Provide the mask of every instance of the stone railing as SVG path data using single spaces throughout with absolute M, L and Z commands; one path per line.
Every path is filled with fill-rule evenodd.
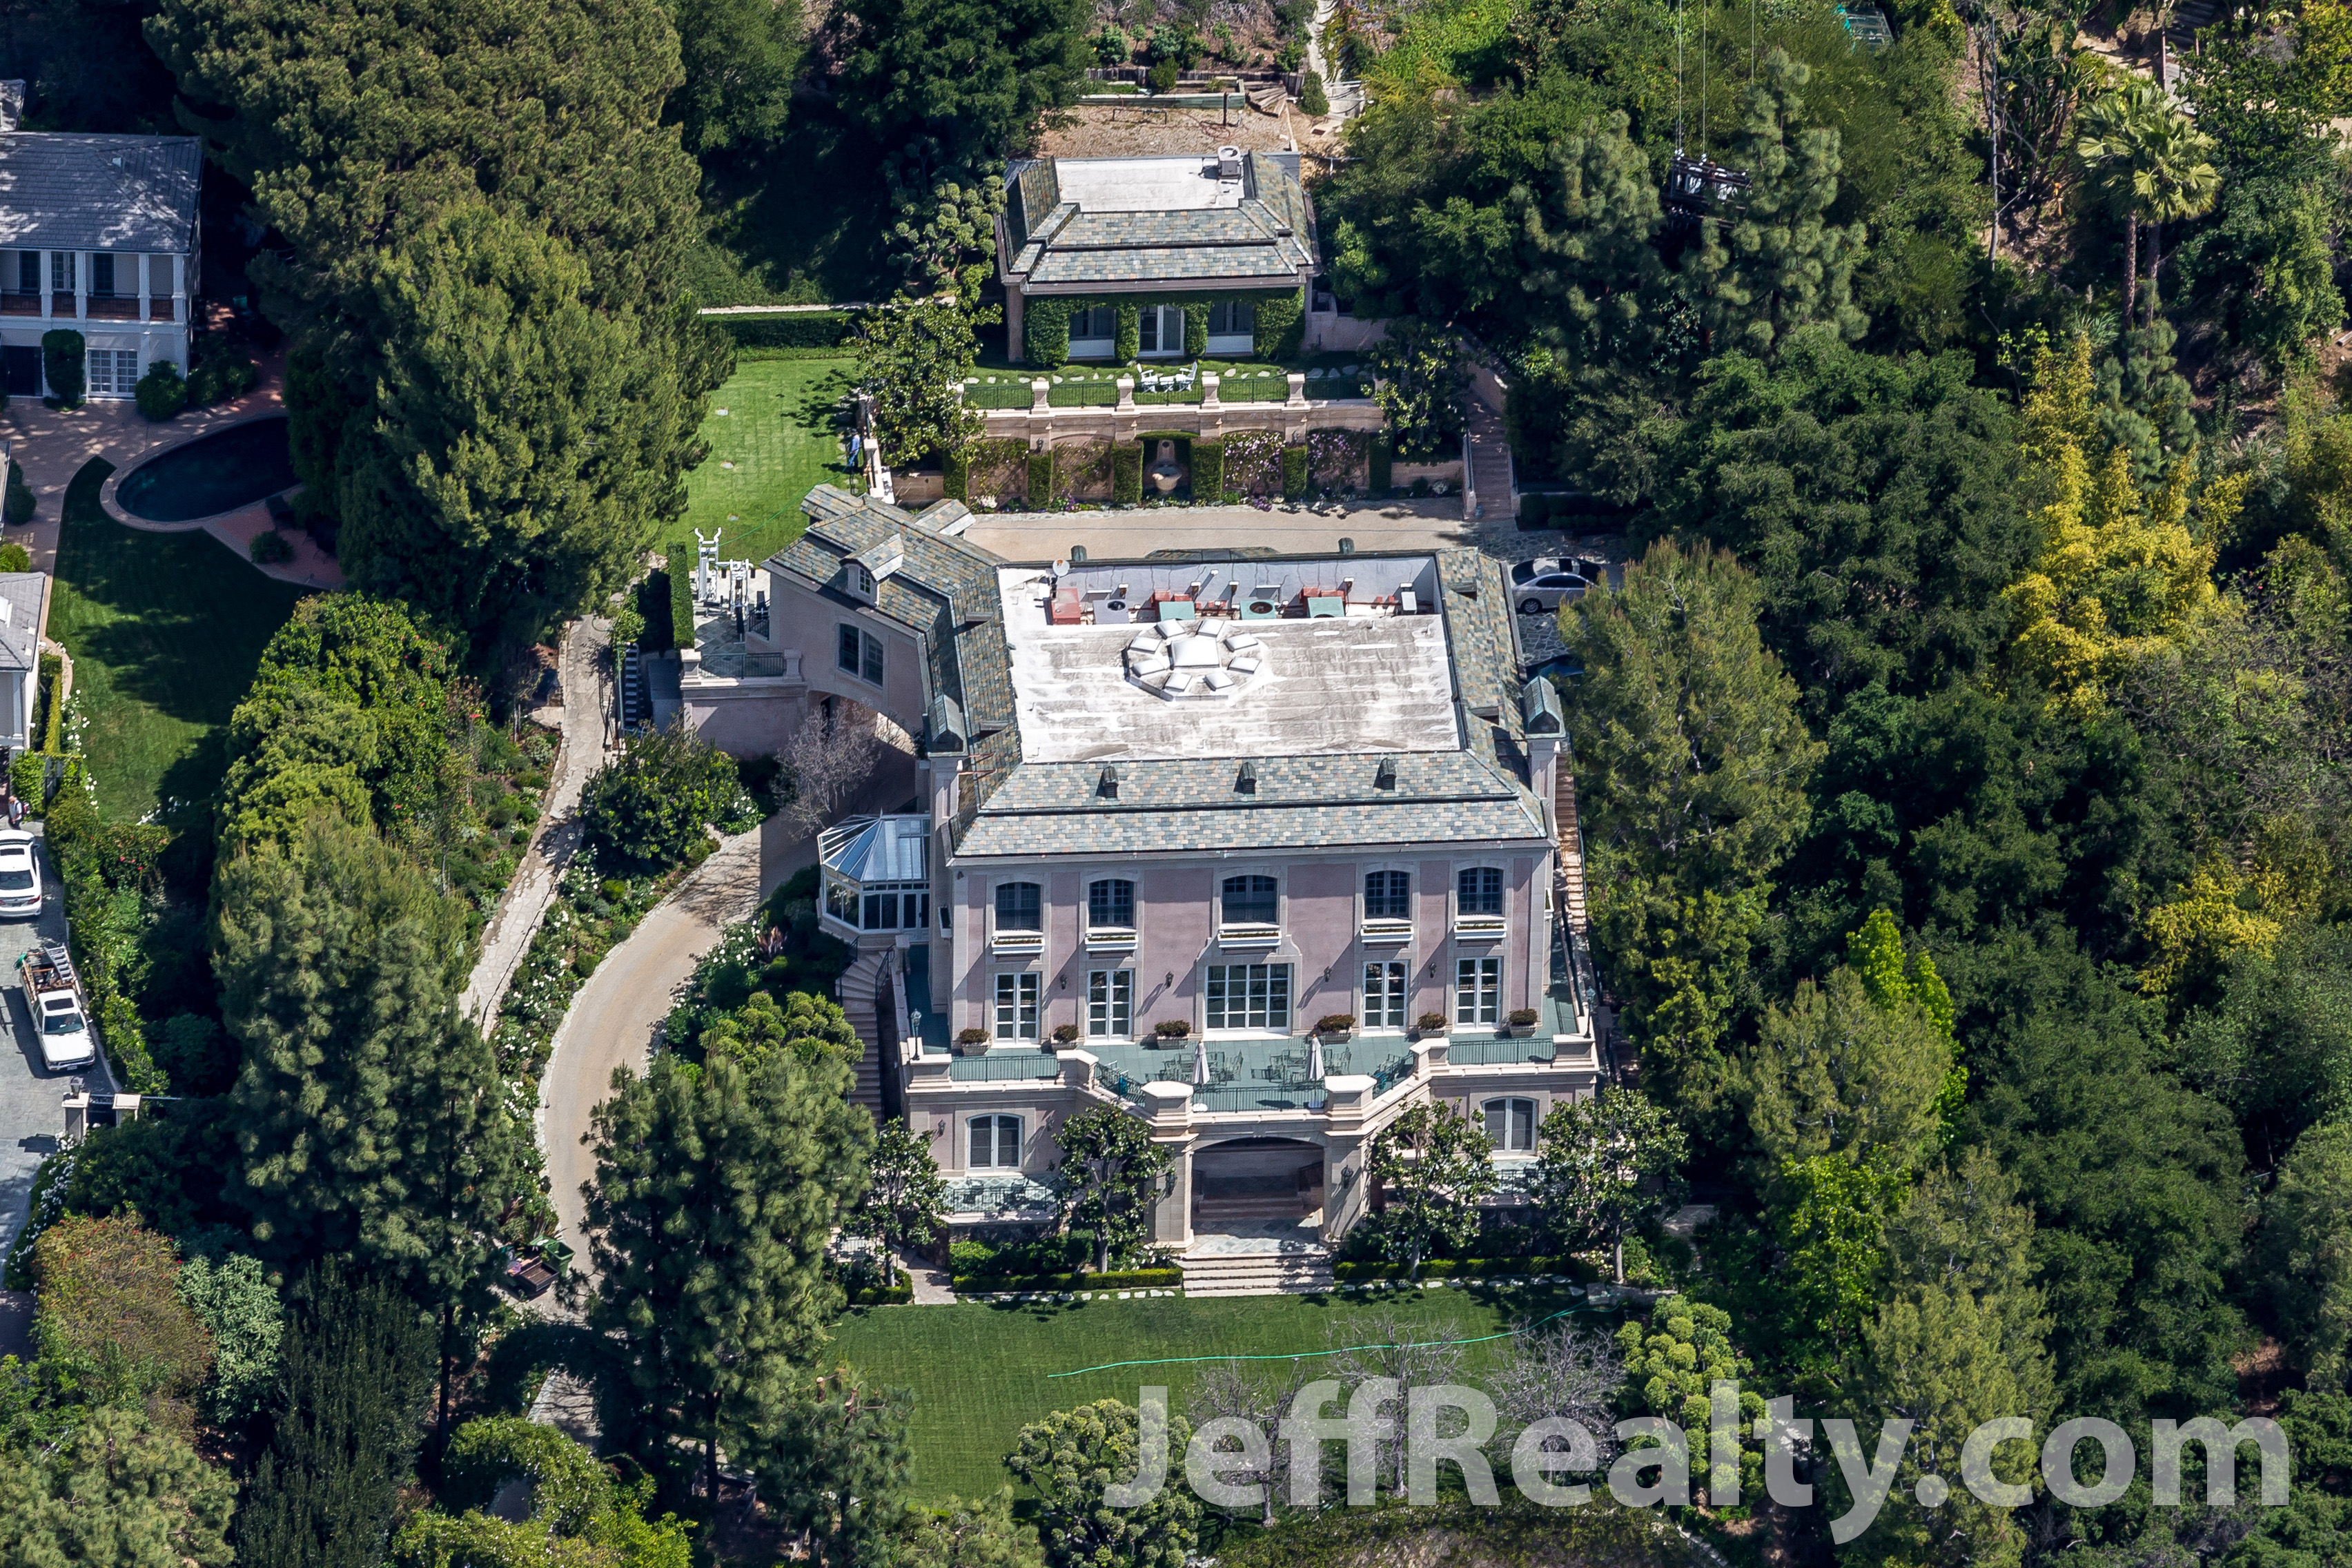
M 1134 381 L 1123 376 L 1117 381 L 1118 399 L 1115 405 L 1058 406 L 1051 403 L 1052 382 L 1043 376 L 1032 379 L 1030 408 L 983 410 L 984 434 L 990 438 L 1018 438 L 1034 450 L 1076 440 L 1129 441 L 1146 431 L 1171 431 L 1215 438 L 1232 431 L 1278 429 L 1287 443 L 1301 442 L 1309 429 L 1384 429 L 1386 418 L 1378 402 L 1369 398 L 1309 400 L 1305 394 L 1306 375 L 1293 371 L 1287 377 L 1288 397 L 1284 401 L 1226 403 L 1219 395 L 1219 377 L 1213 373 L 1202 374 L 1200 403 L 1139 405 L 1134 400 Z

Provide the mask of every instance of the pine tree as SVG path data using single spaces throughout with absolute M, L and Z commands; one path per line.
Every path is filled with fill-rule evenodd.
M 236 1518 L 236 1561 L 241 1568 L 380 1568 L 403 1487 L 410 1477 L 432 1373 L 433 1333 L 415 1307 L 389 1284 L 361 1282 L 329 1262 L 299 1286 L 271 1404 L 271 1433 Z
M 1053 1568 L 1181 1568 L 1196 1541 L 1201 1506 L 1187 1486 L 1169 1485 L 1139 1507 L 1121 1510 L 1105 1506 L 1106 1486 L 1129 1483 L 1140 1473 L 1141 1422 L 1138 1409 L 1107 1398 L 1024 1426 L 1005 1467 L 1037 1496 L 1037 1518 L 1047 1560 Z M 1181 1414 L 1169 1413 L 1167 1439 L 1171 1466 L 1185 1452 L 1191 1437 L 1191 1424 Z
M 1822 984 L 1801 981 L 1790 1006 L 1769 1008 L 1742 1076 L 1750 1099 L 1750 1124 L 1759 1148 L 1771 1163 L 1835 1153 L 1906 1169 L 1915 1167 L 1939 1131 L 1939 1108 L 1953 1058 L 1949 1039 L 1919 1005 L 1904 995 L 1883 1005 L 1873 997 L 1866 977 L 1842 965 Z
M 755 1471 L 765 1505 L 810 1542 L 813 1561 L 835 1568 L 884 1562 L 909 1521 L 910 1451 L 906 1432 L 913 1401 L 905 1390 L 875 1388 L 845 1367 L 794 1384 L 777 1406 L 762 1416 L 747 1442 L 732 1452 Z
M 2271 1296 L 2292 1360 L 2308 1373 L 2308 1386 L 2315 1392 L 2343 1391 L 2352 1380 L 2352 1240 L 2343 1222 L 2352 1205 L 2352 1121 L 2338 1121 L 2305 1131 L 2280 1168 L 2277 1184 L 2265 1200 L 2261 1247 Z
M 119 1568 L 226 1568 L 233 1561 L 225 1535 L 236 1502 L 236 1484 L 228 1471 L 207 1465 L 185 1441 L 136 1410 L 101 1406 L 89 1409 L 59 1442 L 18 1453 L 0 1444 L 0 1537 L 12 1561 L 24 1563 L 88 1564 Z
M 441 1420 L 446 1426 L 451 1364 L 493 1305 L 493 1258 L 500 1211 L 520 1184 L 527 1133 L 507 1112 L 503 1083 L 487 1041 L 455 1011 L 465 953 L 462 912 L 367 828 L 320 816 L 290 845 L 261 844 L 226 862 L 217 876 L 215 957 L 227 1026 L 243 1046 L 244 1063 L 233 1097 L 255 1237 L 273 1257 L 352 1257 L 395 1279 L 442 1325 L 444 1366 Z
M 1091 56 L 1084 32 L 1091 9 L 1080 0 L 854 0 L 842 8 L 845 47 L 839 79 L 843 99 L 853 115 L 884 145 L 898 145 L 914 133 L 936 134 L 947 147 L 950 163 L 978 163 L 1017 142 L 1042 110 L 1070 102 Z
M 686 150 L 699 155 L 728 148 L 756 148 L 777 140 L 783 132 L 803 51 L 801 9 L 763 0 L 668 0 L 679 46 L 682 79 L 668 97 L 667 117 L 681 125 Z
M 1520 279 L 1525 288 L 1556 303 L 1560 316 L 1538 327 L 1538 338 L 1577 365 L 1643 366 L 1658 355 L 1661 334 L 1671 318 L 1670 277 L 1654 242 L 1664 220 L 1657 181 L 1648 157 L 1629 132 L 1630 119 L 1622 111 L 1587 124 L 1559 143 L 1553 155 L 1558 185 L 1514 192 L 1517 216 L 1535 257 Z
M 613 1097 L 593 1112 L 597 1178 L 588 1193 L 588 1229 L 601 1290 L 589 1313 L 593 1328 L 625 1341 L 626 1389 L 638 1415 L 637 1453 L 658 1474 L 666 1471 L 674 1436 L 700 1440 L 706 1480 L 715 1497 L 718 1447 L 753 1427 L 786 1394 L 793 1366 L 805 1361 L 841 1300 L 824 1258 L 829 1236 L 861 1193 L 872 1121 L 847 1097 L 851 1069 L 829 1052 L 808 1062 L 778 1051 L 748 1067 L 722 1050 L 697 1066 L 663 1052 L 643 1077 L 617 1068 Z
M 1013 1521 L 1010 1489 L 1005 1487 L 986 1500 L 971 1503 L 954 1498 L 912 1520 L 898 1546 L 906 1568 L 1043 1568 L 1044 1555 L 1034 1528 Z
M 1806 120 L 1801 93 L 1811 71 L 1777 47 L 1767 55 L 1748 97 L 1747 119 L 1735 143 L 1730 162 L 1748 174 L 1752 183 L 1736 213 L 1705 220 L 1702 243 L 1688 263 L 1704 293 L 1704 315 L 1718 348 L 1766 354 L 1798 329 L 1822 323 L 1849 341 L 1861 337 L 1868 323 L 1852 299 L 1852 276 L 1864 250 L 1865 226 L 1827 223 L 1826 214 L 1836 199 L 1842 163 L 1838 132 Z

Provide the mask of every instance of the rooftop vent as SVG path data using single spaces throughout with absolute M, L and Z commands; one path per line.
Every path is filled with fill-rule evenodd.
M 1222 146 L 1217 149 L 1218 178 L 1222 181 L 1237 181 L 1243 178 L 1243 158 L 1241 149 L 1237 146 Z
M 1116 800 L 1118 796 L 1119 773 L 1116 764 L 1105 764 L 1101 770 L 1097 788 L 1098 796 L 1105 799 Z
M 1235 792 L 1253 795 L 1256 793 L 1257 774 L 1254 760 L 1244 760 L 1240 763 L 1234 784 Z
M 1380 789 L 1393 790 L 1397 787 L 1397 765 L 1394 757 L 1381 757 L 1378 763 L 1376 771 L 1375 786 Z

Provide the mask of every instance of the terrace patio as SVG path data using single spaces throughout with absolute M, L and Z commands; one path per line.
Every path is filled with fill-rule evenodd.
M 1123 377 L 1135 382 L 1134 403 L 1139 406 L 1198 405 L 1204 398 L 1206 375 L 1219 376 L 1221 403 L 1283 403 L 1288 396 L 1287 376 L 1295 372 L 1306 376 L 1305 394 L 1311 401 L 1370 398 L 1373 367 L 1360 355 L 1309 355 L 1285 363 L 1202 358 L 1173 363 L 1125 365 L 1072 363 L 1054 371 L 1040 371 L 999 361 L 983 363 L 964 378 L 964 403 L 974 409 L 1021 410 L 1033 406 L 1032 380 L 1049 381 L 1048 405 L 1056 407 L 1116 406 L 1118 381 Z M 1191 370 L 1190 384 L 1152 391 L 1147 379 L 1181 378 Z

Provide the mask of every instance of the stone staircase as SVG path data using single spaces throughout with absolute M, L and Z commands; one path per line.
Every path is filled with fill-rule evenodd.
M 1465 441 L 1465 474 L 1474 504 L 1473 516 L 1493 519 L 1514 518 L 1518 513 L 1513 465 L 1502 414 L 1474 391 L 1467 399 Z
M 1337 1289 L 1328 1254 L 1319 1250 L 1309 1253 L 1215 1255 L 1189 1254 L 1181 1259 L 1185 1294 L 1189 1297 L 1324 1294 Z
M 878 1122 L 883 1116 L 881 1041 L 882 1034 L 878 1011 L 886 963 L 895 955 L 889 950 L 862 954 L 842 973 L 838 984 L 839 1002 L 865 1047 L 858 1062 L 850 1099 L 867 1109 Z
M 2225 8 L 2218 0 L 2174 0 L 2164 31 L 2161 59 L 2162 85 L 2168 89 L 2177 87 L 2182 69 L 2182 62 L 2196 54 L 2195 32 L 2223 18 Z

